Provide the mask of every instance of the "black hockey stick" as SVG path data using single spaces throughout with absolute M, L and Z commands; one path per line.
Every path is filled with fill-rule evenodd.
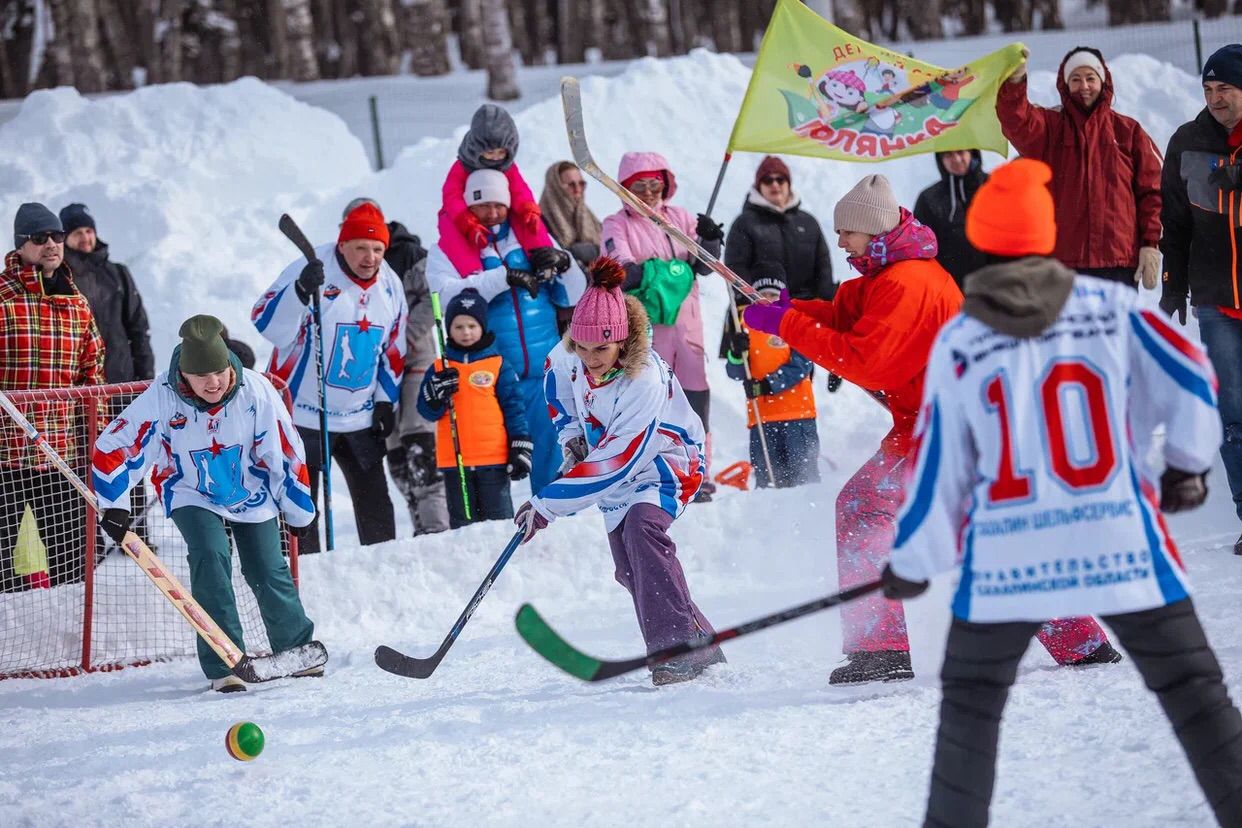
M 382 670 L 405 677 L 424 679 L 430 677 L 437 668 L 490 588 L 520 544 L 523 536 L 523 531 L 518 529 L 481 584 L 439 648 L 432 656 L 422 659 L 405 655 L 389 647 L 382 645 L 375 650 L 375 662 Z
M 515 619 L 517 631 L 530 647 L 558 668 L 584 681 L 597 682 L 646 667 L 651 667 L 691 653 L 826 609 L 838 606 L 878 590 L 882 584 L 877 580 L 718 632 L 714 636 L 680 643 L 642 657 L 612 661 L 597 659 L 576 649 L 555 632 L 530 604 L 521 605 Z
M 334 550 L 334 527 L 331 504 L 331 466 L 330 439 L 327 422 L 325 373 L 320 291 L 316 290 L 312 297 L 312 314 L 316 335 L 315 351 L 319 398 L 321 464 L 323 477 L 325 545 L 328 551 Z M 310 264 L 318 260 L 315 250 L 299 227 L 288 214 L 282 214 L 278 223 L 279 229 L 302 253 Z

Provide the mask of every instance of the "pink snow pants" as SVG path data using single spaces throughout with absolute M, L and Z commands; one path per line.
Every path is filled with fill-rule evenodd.
M 896 534 L 896 520 L 903 498 L 904 488 L 913 469 L 913 458 L 893 455 L 881 450 L 865 463 L 843 487 L 836 501 L 836 519 L 839 587 L 844 589 L 878 579 L 889 557 Z M 888 600 L 877 592 L 846 604 L 842 607 L 843 650 L 846 654 L 863 651 L 896 650 L 909 651 L 909 643 L 902 602 Z M 1071 664 L 1089 655 L 1107 640 L 1106 633 L 1093 618 L 1053 619 L 1042 625 L 1036 637 L 1058 664 Z

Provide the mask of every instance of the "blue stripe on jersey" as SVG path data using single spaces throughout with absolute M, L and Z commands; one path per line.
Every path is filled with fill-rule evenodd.
M 642 456 L 644 450 L 655 432 L 656 425 L 654 421 L 647 428 L 640 445 L 628 462 L 622 468 L 612 475 L 592 481 L 563 477 L 547 485 L 539 494 L 541 500 L 573 500 L 589 494 L 594 494 L 611 486 L 619 479 L 629 475 L 634 465 Z
M 378 384 L 387 396 L 389 401 L 394 403 L 398 401 L 400 392 L 385 364 L 386 354 L 381 354 L 381 362 L 377 371 Z
M 1144 531 L 1150 550 L 1157 581 L 1166 604 L 1170 604 L 1188 597 L 1186 590 L 1174 572 L 1152 518 L 1149 502 L 1144 498 L 1133 463 L 1129 463 L 1130 479 L 1142 518 Z
M 900 548 L 920 526 L 929 513 L 934 494 L 937 475 L 940 463 L 940 415 L 938 401 L 933 401 L 927 430 L 922 439 L 926 442 L 926 450 L 921 452 L 922 466 L 913 498 L 899 520 L 895 547 Z
M 1215 395 L 1207 379 L 1186 366 L 1162 347 L 1140 316 L 1136 314 L 1130 314 L 1131 325 L 1139 341 L 1156 362 L 1185 390 L 1193 394 L 1212 407 L 1216 406 Z
M 654 464 L 660 476 L 660 481 L 659 491 L 661 508 L 675 519 L 678 515 L 678 501 L 677 496 L 679 487 L 676 478 L 666 460 L 661 456 L 657 455 Z
M 263 311 L 259 317 L 254 323 L 256 328 L 260 333 L 264 332 L 266 328 L 269 324 L 284 294 L 288 289 L 288 284 L 265 303 Z
M 289 388 L 292 399 L 297 400 L 314 345 L 308 331 L 308 335 L 304 341 L 305 343 L 289 382 Z
M 974 548 L 973 514 L 976 507 L 976 502 L 972 496 L 972 502 L 966 517 L 966 523 L 969 528 L 964 542 L 964 551 L 960 577 L 958 587 L 952 602 L 951 609 L 954 616 L 962 620 L 969 620 L 973 582 L 973 573 L 972 569 Z
M 314 515 L 316 510 L 314 502 L 307 491 L 300 486 L 286 462 L 285 466 L 284 497 L 305 512 Z

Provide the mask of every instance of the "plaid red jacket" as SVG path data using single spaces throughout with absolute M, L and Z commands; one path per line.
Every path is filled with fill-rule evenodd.
M 61 264 L 73 292 L 47 295 L 41 273 L 34 266 L 23 266 L 19 254 L 12 250 L 5 258 L 0 280 L 0 390 L 44 389 L 103 384 L 104 346 L 86 299 L 72 285 L 72 277 L 67 264 Z M 76 455 L 77 432 L 84 432 L 83 405 L 68 400 L 19 404 L 24 415 L 44 434 L 52 448 L 71 463 Z M 14 424 L 4 424 L 0 429 L 0 463 L 9 466 L 43 466 L 47 464 Z

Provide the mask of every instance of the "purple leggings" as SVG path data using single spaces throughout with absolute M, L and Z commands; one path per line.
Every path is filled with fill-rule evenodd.
M 896 520 L 914 459 L 890 454 L 881 450 L 865 463 L 843 487 L 836 501 L 836 520 L 839 587 L 844 589 L 878 579 L 895 542 Z M 842 607 L 843 651 L 848 654 L 861 651 L 910 650 L 902 603 L 884 598 L 878 591 Z M 1060 665 L 1073 663 L 1090 654 L 1107 640 L 1107 634 L 1093 618 L 1054 619 L 1042 625 L 1036 637 Z
M 673 519 L 667 512 L 652 504 L 640 503 L 631 507 L 622 522 L 608 534 L 609 544 L 616 567 L 615 578 L 632 596 L 639 625 L 649 652 L 673 645 L 703 634 L 712 635 L 715 631 L 691 599 L 682 568 L 676 556 L 676 546 L 667 533 Z

